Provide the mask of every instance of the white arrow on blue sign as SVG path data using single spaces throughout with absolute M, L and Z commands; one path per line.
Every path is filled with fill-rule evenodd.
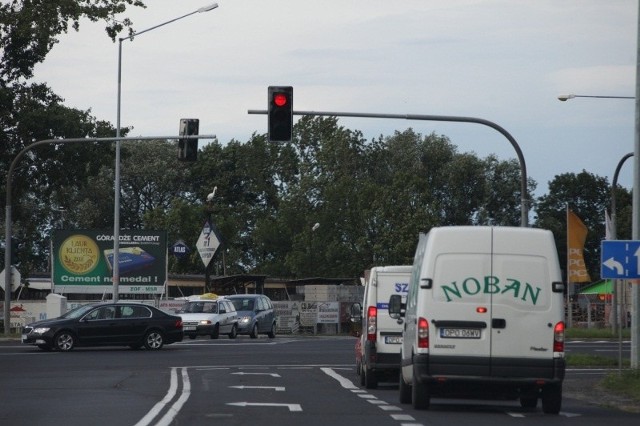
M 601 244 L 601 278 L 620 279 L 636 279 L 640 278 L 640 241 L 632 240 L 603 240 Z

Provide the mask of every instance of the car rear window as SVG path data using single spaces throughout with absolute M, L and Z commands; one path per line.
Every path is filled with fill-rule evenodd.
M 147 318 L 151 316 L 151 311 L 143 306 L 122 306 L 120 314 L 121 318 Z

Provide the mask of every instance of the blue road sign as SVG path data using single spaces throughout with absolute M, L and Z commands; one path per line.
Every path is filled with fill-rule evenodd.
M 603 240 L 601 244 L 601 278 L 622 279 L 636 279 L 640 278 L 640 241 L 632 240 Z

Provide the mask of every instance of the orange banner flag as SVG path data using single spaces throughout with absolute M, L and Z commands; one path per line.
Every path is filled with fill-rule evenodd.
M 588 230 L 579 217 L 567 208 L 567 251 L 568 283 L 575 283 L 590 282 L 591 280 L 584 261 L 584 246 Z

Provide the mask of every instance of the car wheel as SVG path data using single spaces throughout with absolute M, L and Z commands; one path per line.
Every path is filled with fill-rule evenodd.
M 399 379 L 399 402 L 403 404 L 407 404 L 411 403 L 412 391 L 411 386 L 405 383 L 404 379 L 402 375 L 402 370 L 400 370 Z
M 251 332 L 250 333 L 250 337 L 255 339 L 256 338 L 258 337 L 258 326 L 256 322 L 252 328 Z
M 156 330 L 151 330 L 147 332 L 144 338 L 144 345 L 146 349 L 151 350 L 157 350 L 161 349 L 164 343 L 163 335 L 160 331 Z
M 414 365 L 413 382 L 411 388 L 412 390 L 411 395 L 413 407 L 418 410 L 427 410 L 430 405 L 430 396 L 428 390 L 428 384 L 419 382 L 416 378 L 415 371 L 415 367 Z
M 234 324 L 231 331 L 228 335 L 229 338 L 231 339 L 235 339 L 237 336 L 237 326 L 238 325 Z
M 270 330 L 268 334 L 268 337 L 273 339 L 274 338 L 276 337 L 276 325 L 277 324 L 273 323 Z
M 216 324 L 214 327 L 214 329 L 211 335 L 211 339 L 218 339 L 219 337 L 219 332 L 220 332 L 219 328 L 219 324 Z
M 44 351 L 51 351 L 52 349 L 52 347 L 51 346 L 44 344 L 40 344 L 42 345 L 37 345 L 38 347 L 39 348 Z
M 365 366 L 363 366 L 364 377 L 365 387 L 368 389 L 373 389 L 377 388 L 378 384 L 378 382 L 376 374 L 372 369 L 368 368 Z
M 562 384 L 550 384 L 543 387 L 541 397 L 542 407 L 544 414 L 559 414 L 561 408 L 562 398 Z
M 55 335 L 53 343 L 55 349 L 59 350 L 64 352 L 72 350 L 75 345 L 75 336 L 71 333 L 67 331 L 61 331 Z

